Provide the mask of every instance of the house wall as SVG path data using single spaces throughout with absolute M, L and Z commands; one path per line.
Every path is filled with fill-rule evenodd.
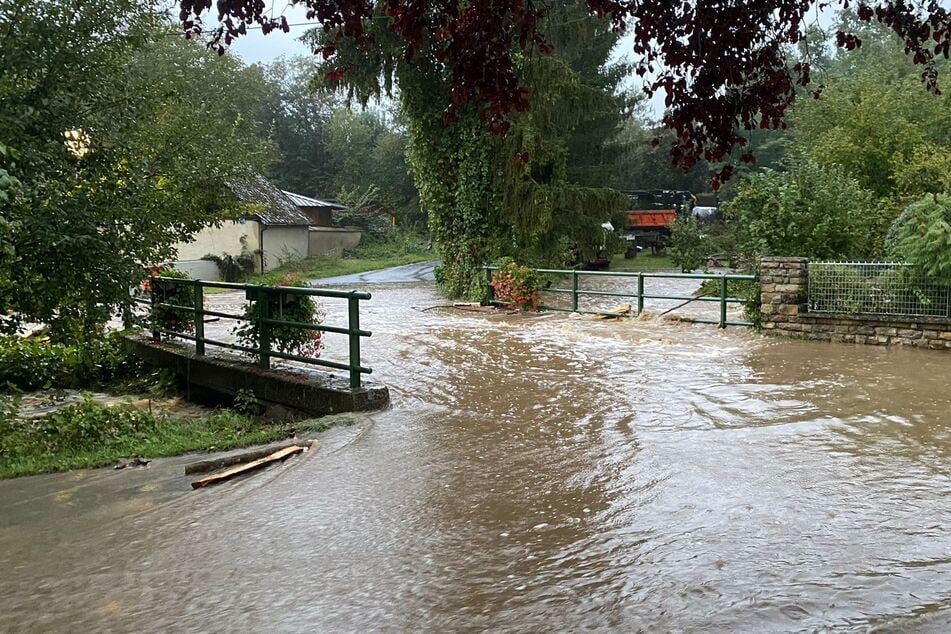
M 308 256 L 329 255 L 342 256 L 344 249 L 352 248 L 358 245 L 362 238 L 362 231 L 352 229 L 322 227 L 310 227 Z
M 169 263 L 171 267 L 186 274 L 193 279 L 216 281 L 221 281 L 221 273 L 217 264 L 211 261 L 198 259 L 200 260 L 189 260 L 177 261 Z
M 179 261 L 200 260 L 203 256 L 211 254 L 220 256 L 225 253 L 235 256 L 240 255 L 242 248 L 241 238 L 245 237 L 248 250 L 253 252 L 259 248 L 259 222 L 252 220 L 247 220 L 244 224 L 234 221 L 226 221 L 218 227 L 211 226 L 204 228 L 197 233 L 192 241 L 176 245 Z
M 272 270 L 288 260 L 307 258 L 309 247 L 308 226 L 266 226 L 263 233 L 265 270 Z

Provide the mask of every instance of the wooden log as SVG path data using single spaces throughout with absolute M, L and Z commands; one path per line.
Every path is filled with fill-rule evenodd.
M 281 461 L 291 456 L 303 452 L 305 448 L 303 446 L 295 445 L 274 452 L 267 456 L 254 461 L 236 466 L 221 472 L 216 473 L 191 483 L 192 488 L 196 489 L 223 482 L 243 474 L 251 472 L 262 468 L 274 462 Z
M 317 444 L 315 440 L 303 441 L 298 439 L 266 447 L 253 449 L 230 455 L 220 456 L 188 464 L 184 469 L 185 476 L 208 472 L 259 459 L 285 448 L 304 444 L 310 446 Z

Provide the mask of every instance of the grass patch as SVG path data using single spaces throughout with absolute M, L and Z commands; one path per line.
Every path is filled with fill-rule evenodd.
M 346 252 L 342 258 L 331 256 L 318 256 L 288 262 L 269 272 L 252 276 L 248 283 L 271 285 L 281 281 L 289 272 L 295 274 L 306 280 L 362 273 L 368 271 L 421 262 L 433 259 L 436 255 L 421 240 L 414 238 L 401 238 L 388 240 L 368 242 Z
M 211 449 L 223 450 L 270 442 L 292 436 L 295 430 L 289 425 L 271 423 L 225 410 L 213 412 L 201 417 L 181 419 L 154 415 L 128 405 L 106 406 L 87 399 L 81 403 L 67 407 L 39 420 L 23 421 L 15 419 L 15 407 L 8 402 L 0 411 L 0 479 L 33 474 L 112 465 L 122 459 L 135 457 L 152 458 L 176 455 L 192 451 Z
M 613 255 L 609 271 L 628 272 L 669 270 L 677 270 L 679 273 L 679 268 L 668 255 L 655 255 L 644 253 L 639 254 L 637 258 L 631 259 L 625 259 L 624 253 Z

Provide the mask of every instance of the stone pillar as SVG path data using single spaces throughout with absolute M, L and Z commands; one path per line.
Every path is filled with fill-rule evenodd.
M 784 328 L 785 324 L 798 321 L 798 316 L 807 310 L 808 259 L 799 257 L 763 257 L 760 262 L 759 276 L 761 288 L 762 329 Z

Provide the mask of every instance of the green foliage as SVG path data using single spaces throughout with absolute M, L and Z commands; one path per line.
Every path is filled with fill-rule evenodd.
M 151 315 L 151 323 L 155 327 L 170 331 L 184 333 L 194 331 L 195 319 L 193 309 L 196 299 L 195 288 L 187 274 L 172 268 L 162 268 L 155 273 L 157 277 L 172 278 L 169 280 L 155 279 L 154 286 L 147 280 L 147 289 L 151 294 L 156 304 L 167 304 L 189 308 L 174 308 L 157 305 Z M 170 280 L 186 280 L 186 282 L 176 282 Z
M 389 92 L 395 79 L 399 81 L 400 114 L 408 133 L 406 159 L 418 189 L 421 207 L 429 213 L 429 231 L 442 262 L 436 278 L 446 295 L 481 299 L 486 291 L 481 266 L 502 256 L 512 256 L 529 263 L 563 265 L 565 254 L 573 250 L 590 259 L 604 240 L 600 226 L 626 205 L 625 197 L 607 187 L 621 155 L 614 141 L 624 119 L 629 100 L 618 91 L 627 67 L 607 62 L 618 37 L 607 20 L 591 17 L 579 2 L 552 7 L 544 20 L 546 33 L 556 52 L 552 55 L 519 55 L 518 63 L 531 92 L 531 110 L 513 118 L 512 131 L 503 139 L 486 132 L 484 114 L 474 101 L 451 93 L 445 81 L 444 68 L 433 46 L 424 43 L 409 64 L 398 51 L 399 40 L 393 36 L 382 8 L 368 26 L 379 45 L 372 53 L 343 41 L 338 49 L 341 65 L 354 68 L 343 80 L 346 85 L 332 84 L 363 104 Z M 320 44 L 325 34 L 312 31 L 309 43 Z
M 678 218 L 672 225 L 672 238 L 669 250 L 670 256 L 674 263 L 684 272 L 692 271 L 704 266 L 710 253 L 710 246 L 703 234 L 696 216 L 690 215 Z
M 285 294 L 271 292 L 265 294 L 270 318 L 303 323 L 319 325 L 323 322 L 324 313 L 312 296 L 291 293 Z M 319 358 L 323 344 L 321 331 L 305 329 L 294 326 L 282 325 L 270 325 L 270 348 L 282 353 L 315 358 Z M 260 344 L 259 302 L 266 300 L 254 299 L 245 308 L 244 316 L 245 320 L 233 330 L 241 346 L 257 349 Z M 309 288 L 310 284 L 289 272 L 276 286 L 283 287 Z
M 335 213 L 335 222 L 340 226 L 351 226 L 361 228 L 364 232 L 364 239 L 374 240 L 382 238 L 388 234 L 392 227 L 391 218 L 384 205 L 379 202 L 379 189 L 374 184 L 362 189 L 356 186 L 351 189 L 344 187 L 338 192 L 338 201 L 346 208 Z
M 944 284 L 951 285 L 951 195 L 942 195 L 932 194 L 924 197 L 908 206 L 901 216 L 897 218 L 889 235 L 891 253 L 903 261 L 915 265 L 922 275 Z
M 222 280 L 229 282 L 242 282 L 246 280 L 254 273 L 256 264 L 256 256 L 261 252 L 252 253 L 247 247 L 246 236 L 241 236 L 242 249 L 239 255 L 234 256 L 226 252 L 220 255 L 212 254 L 207 254 L 200 259 L 213 262 L 217 265 Z
M 873 229 L 878 207 L 871 193 L 863 188 L 839 166 L 823 167 L 807 158 L 792 164 L 790 171 L 781 173 L 769 170 L 748 176 L 740 186 L 736 197 L 724 207 L 725 219 L 733 227 L 740 264 L 750 267 L 762 256 L 784 255 L 808 257 L 816 259 L 857 259 L 869 257 L 879 247 Z
M 84 342 L 80 345 L 65 345 L 36 338 L 0 337 L 0 386 L 26 391 L 44 388 L 66 388 L 89 387 L 121 383 L 132 389 L 143 386 L 140 381 L 156 379 L 157 375 L 149 369 L 127 350 L 122 333 L 112 332 L 105 336 Z
M 510 258 L 504 258 L 498 262 L 498 270 L 494 271 L 491 283 L 495 299 L 504 305 L 512 306 L 524 311 L 537 311 L 540 299 L 540 291 L 542 287 L 542 279 L 534 269 L 518 264 Z
M 257 172 L 272 155 L 263 126 L 243 114 L 255 93 L 254 75 L 229 56 L 221 57 L 175 35 L 151 4 L 122 0 L 87 3 L 58 0 L 40 0 L 5 23 L 0 36 L 0 140 L 14 159 L 4 162 L 5 180 L 17 179 L 19 187 L 4 186 L 0 230 L 0 305 L 14 317 L 3 323 L 12 329 L 18 320 L 48 322 L 53 337 L 62 340 L 90 337 L 117 311 L 131 309 L 129 290 L 140 282 L 142 267 L 174 259 L 174 244 L 189 237 L 200 228 L 238 211 L 222 183 Z M 70 147 L 65 141 L 67 132 L 77 138 Z
M 67 407 L 39 420 L 19 421 L 12 416 L 0 415 L 0 478 L 77 468 L 88 468 L 112 464 L 122 458 L 167 456 L 212 447 L 222 450 L 267 442 L 288 436 L 292 432 L 286 427 L 272 424 L 227 411 L 215 412 L 198 418 L 178 419 L 155 415 L 135 409 L 131 405 L 107 406 L 96 403 L 88 397 L 81 403 Z
M 904 52 L 902 44 L 887 28 L 862 23 L 847 13 L 842 16 L 847 28 L 862 37 L 862 46 L 853 53 L 841 53 L 829 62 L 822 97 L 817 100 L 806 97 L 798 101 L 791 113 L 792 130 L 791 143 L 822 166 L 840 166 L 864 188 L 883 198 L 899 194 L 912 195 L 941 190 L 934 188 L 940 183 L 947 183 L 947 174 L 941 174 L 940 165 L 951 152 L 951 97 L 934 95 L 921 89 L 920 70 Z

